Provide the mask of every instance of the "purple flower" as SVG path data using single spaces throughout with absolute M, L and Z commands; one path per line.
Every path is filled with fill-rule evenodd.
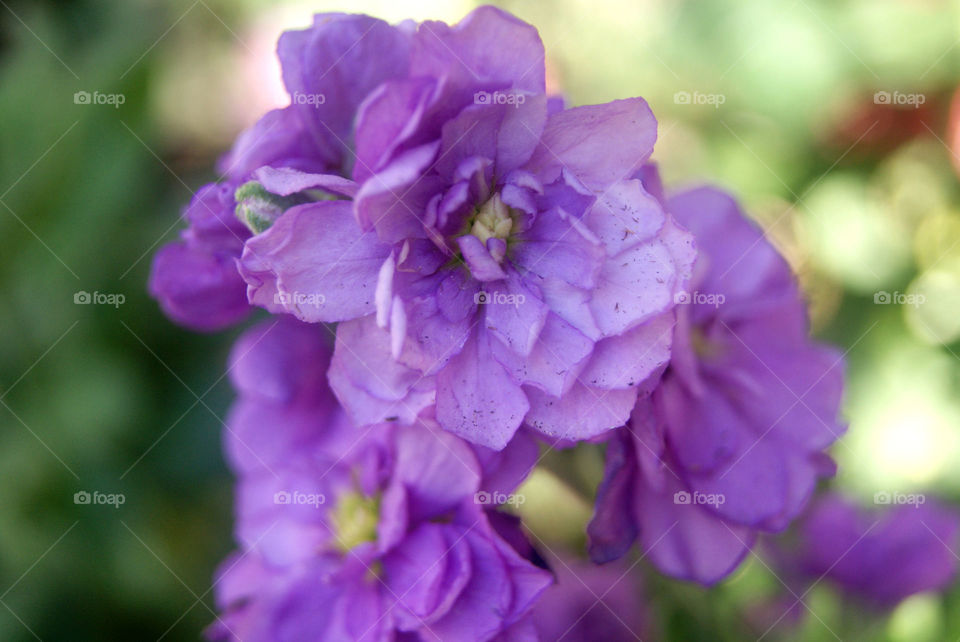
M 624 423 L 637 398 L 640 384 L 663 368 L 669 355 L 675 293 L 683 286 L 694 256 L 691 241 L 631 174 L 649 158 L 656 136 L 656 121 L 641 98 L 552 112 L 544 93 L 544 49 L 534 28 L 494 8 L 482 7 L 453 27 L 434 22 L 396 27 L 383 38 L 405 42 L 410 54 L 396 54 L 397 76 L 354 89 L 347 73 L 315 56 L 313 30 L 285 35 L 279 50 L 285 78 L 312 79 L 340 72 L 357 109 L 351 120 L 314 110 L 311 132 L 327 141 L 353 141 L 351 200 L 313 201 L 288 209 L 267 229 L 246 242 L 240 264 L 250 301 L 273 312 L 290 312 L 305 322 L 340 322 L 330 376 L 336 394 L 357 423 L 370 424 L 393 418 L 408 423 L 435 402 L 437 420 L 445 429 L 482 446 L 502 450 L 523 422 L 554 438 L 587 439 Z M 329 175 L 289 172 L 258 175 L 266 191 L 285 196 L 329 183 Z M 364 48 L 369 37 L 351 33 Z
M 184 214 L 189 226 L 180 240 L 165 246 L 155 255 L 149 290 L 172 320 L 197 330 L 216 330 L 238 322 L 250 312 L 245 283 L 237 271 L 236 262 L 251 231 L 235 217 L 235 191 L 247 182 L 257 178 L 256 170 L 266 166 L 307 172 L 348 176 L 353 152 L 344 141 L 351 138 L 352 121 L 361 101 L 373 88 L 405 71 L 409 54 L 409 38 L 383 21 L 360 15 L 320 14 L 311 30 L 286 33 L 279 42 L 279 53 L 284 62 L 284 80 L 291 97 L 291 106 L 269 112 L 242 134 L 217 166 L 224 182 L 201 187 Z
M 217 601 L 224 614 L 210 629 L 212 639 L 275 640 L 385 640 L 401 634 L 418 635 L 418 639 L 491 640 L 525 618 L 538 596 L 551 582 L 550 574 L 532 564 L 513 548 L 477 495 L 482 489 L 510 492 L 531 469 L 537 451 L 531 440 L 519 439 L 500 454 L 477 447 L 441 430 L 426 412 L 413 426 L 377 425 L 359 429 L 350 424 L 332 396 L 324 375 L 331 354 L 321 327 L 285 318 L 266 321 L 241 336 L 231 356 L 231 378 L 241 394 L 228 421 L 227 452 L 239 477 L 237 496 L 237 537 L 243 549 L 225 562 L 217 579 Z
M 943 589 L 953 581 L 957 568 L 957 537 L 960 530 L 960 519 L 955 511 L 946 509 L 932 502 L 913 505 L 900 505 L 880 511 L 864 512 L 852 503 L 838 496 L 830 496 L 817 501 L 800 525 L 798 550 L 786 552 L 795 570 L 805 577 L 818 581 L 825 577 L 853 596 L 883 608 L 889 608 L 909 596 L 919 592 Z
M 704 187 L 669 198 L 666 208 L 696 237 L 699 253 L 690 290 L 681 295 L 671 363 L 657 389 L 637 404 L 627 425 L 609 441 L 606 476 L 599 490 L 595 516 L 589 528 L 591 556 L 599 562 L 622 556 L 636 538 L 647 556 L 665 574 L 709 584 L 726 576 L 749 550 L 758 531 L 781 531 L 802 509 L 819 477 L 833 473 L 833 463 L 823 452 L 845 429 L 836 422 L 842 389 L 841 355 L 809 340 L 803 302 L 786 262 L 724 192 Z
M 304 461 L 286 463 L 275 478 L 268 474 L 249 475 L 240 484 L 238 536 L 248 553 L 238 569 L 228 560 L 219 580 L 230 586 L 236 573 L 245 574 L 249 565 L 256 565 L 277 580 L 276 590 L 267 582 L 243 582 L 240 595 L 222 590 L 217 599 L 227 615 L 223 627 L 229 631 L 232 619 L 245 620 L 255 629 L 233 634 L 240 639 L 299 640 L 303 639 L 380 640 L 398 632 L 418 633 L 422 639 L 489 640 L 523 618 L 550 580 L 550 575 L 524 559 L 490 526 L 485 509 L 474 501 L 480 485 L 480 469 L 468 446 L 453 435 L 418 426 L 401 428 L 380 427 L 392 435 L 384 442 L 363 444 L 346 460 L 307 454 Z

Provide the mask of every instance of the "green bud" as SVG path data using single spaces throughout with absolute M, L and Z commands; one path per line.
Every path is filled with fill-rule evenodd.
M 236 209 L 236 216 L 242 222 L 255 234 L 259 234 L 267 229 L 289 208 L 309 201 L 309 199 L 299 194 L 282 197 L 269 192 L 257 181 L 250 181 L 238 187 L 235 193 Z

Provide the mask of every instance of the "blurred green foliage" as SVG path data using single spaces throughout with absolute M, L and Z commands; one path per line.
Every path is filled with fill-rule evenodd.
M 275 98 L 276 78 L 269 47 L 281 27 L 302 25 L 311 11 L 365 11 L 391 19 L 434 17 L 454 21 L 473 6 L 468 2 L 354 3 L 203 0 L 3 1 L 0 5 L 0 596 L 0 640 L 195 639 L 211 619 L 210 577 L 231 546 L 231 484 L 219 448 L 221 424 L 231 397 L 223 366 L 234 332 L 200 337 L 171 325 L 144 291 L 151 253 L 179 230 L 176 214 L 199 186 L 215 177 L 211 166 L 232 136 Z M 848 351 L 850 433 L 833 449 L 841 468 L 835 484 L 868 502 L 878 490 L 935 492 L 955 501 L 960 497 L 960 195 L 953 166 L 950 101 L 960 78 L 960 3 L 937 0 L 719 0 L 715 2 L 650 0 L 528 2 L 508 0 L 501 5 L 542 29 L 552 81 L 576 105 L 642 94 L 661 121 L 656 155 L 669 186 L 708 181 L 733 189 L 792 262 L 810 298 L 814 331 Z M 790 604 L 789 593 L 765 563 L 753 558 L 729 582 L 708 591 L 649 575 L 647 592 L 659 637 L 670 639 L 755 640 Z M 890 616 L 849 604 L 823 583 L 799 607 L 763 639 L 939 640 L 960 638 L 960 592 L 914 598 Z M 565 528 L 534 520 L 531 525 L 544 540 L 576 544 L 590 507 L 544 476 L 533 488 L 567 520 Z M 124 493 L 122 507 L 76 505 L 74 492 Z M 76 91 L 124 94 L 121 106 L 74 104 Z M 120 307 L 74 304 L 79 291 L 123 294 Z M 877 91 L 923 96 L 922 106 L 875 103 Z M 589 457 L 560 463 L 595 481 L 599 462 Z M 900 294 L 923 295 L 923 305 L 897 304 Z M 891 294 L 892 304 L 874 303 L 880 293 Z

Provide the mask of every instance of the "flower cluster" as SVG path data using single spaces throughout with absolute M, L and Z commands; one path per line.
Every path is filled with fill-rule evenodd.
M 434 22 L 393 25 L 365 16 L 318 15 L 309 29 L 284 33 L 277 48 L 291 105 L 269 113 L 240 137 L 222 163 L 223 181 L 202 188 L 186 211 L 188 230 L 155 257 L 149 288 L 173 320 L 205 331 L 241 321 L 255 306 L 272 313 L 237 341 L 229 369 L 239 396 L 229 417 L 225 448 L 238 481 L 236 530 L 240 549 L 219 571 L 216 587 L 221 616 L 208 632 L 216 640 L 517 640 L 583 638 L 610 627 L 609 639 L 634 638 L 643 621 L 608 603 L 596 613 L 596 586 L 616 605 L 638 599 L 636 588 L 608 567 L 596 568 L 531 546 L 517 518 L 487 499 L 512 494 L 539 461 L 541 447 L 606 447 L 607 467 L 588 534 L 593 561 L 609 563 L 635 543 L 666 574 L 712 584 L 733 570 L 760 532 L 781 530 L 796 516 L 832 463 L 823 451 L 843 430 L 836 420 L 842 383 L 840 355 L 809 341 L 802 299 L 786 263 L 726 194 L 707 188 L 666 198 L 650 158 L 658 128 L 647 103 L 637 98 L 569 109 L 546 94 L 543 46 L 534 28 L 499 10 L 482 6 L 455 26 Z

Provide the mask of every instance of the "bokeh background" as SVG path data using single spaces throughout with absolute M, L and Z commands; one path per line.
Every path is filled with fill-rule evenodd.
M 178 212 L 199 186 L 215 177 L 211 166 L 236 133 L 265 110 L 286 103 L 272 49 L 280 30 L 304 26 L 314 11 L 361 11 L 397 21 L 407 18 L 457 20 L 475 5 L 465 1 L 89 0 L 1 0 L 0 5 L 0 607 L 0 640 L 194 640 L 211 620 L 210 575 L 231 546 L 231 482 L 220 453 L 221 422 L 232 396 L 223 368 L 234 332 L 198 336 L 171 325 L 144 291 L 152 252 L 179 231 Z M 655 154 L 669 187 L 709 181 L 731 188 L 789 258 L 809 295 L 814 331 L 848 352 L 847 434 L 832 450 L 841 467 L 833 485 L 871 506 L 875 492 L 919 492 L 960 503 L 960 147 L 960 3 L 942 0 L 561 0 L 542 2 L 514 0 L 500 5 L 538 26 L 547 47 L 550 82 L 576 105 L 638 95 L 648 99 L 661 125 Z M 775 601 L 784 589 L 765 564 L 752 557 L 731 579 L 710 591 L 645 574 L 657 638 L 755 641 L 766 628 L 755 616 L 756 606 Z M 825 581 L 804 598 L 816 617 L 787 618 L 763 639 L 938 641 L 960 638 L 960 590 L 915 596 L 885 614 L 852 608 Z M 524 512 L 537 536 L 558 544 L 579 545 L 590 505 L 549 472 L 540 472 L 527 484 Z M 552 462 L 596 483 L 599 460 L 588 456 Z M 124 494 L 122 506 L 75 504 L 80 491 Z M 77 104 L 77 91 L 122 96 L 122 104 Z M 74 303 L 77 292 L 96 293 L 122 305 Z

